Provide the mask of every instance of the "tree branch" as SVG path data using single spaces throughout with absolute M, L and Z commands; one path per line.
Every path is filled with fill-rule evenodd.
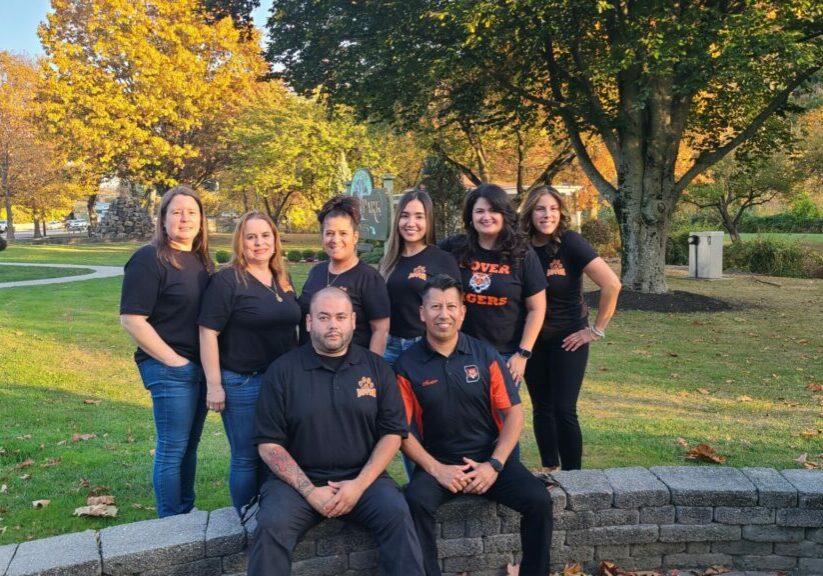
M 433 142 L 433 149 L 441 158 L 445 162 L 453 166 L 468 178 L 474 185 L 478 186 L 484 182 L 479 178 L 472 169 L 472 168 L 460 162 L 453 158 L 446 152 L 441 143 L 437 142 Z

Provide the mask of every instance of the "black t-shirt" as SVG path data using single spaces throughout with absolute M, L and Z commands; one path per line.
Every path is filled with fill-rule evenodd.
M 379 273 L 371 266 L 360 260 L 355 267 L 339 275 L 328 273 L 329 262 L 322 262 L 315 265 L 310 271 L 299 299 L 303 319 L 309 312 L 309 307 L 312 295 L 329 285 L 345 290 L 353 302 L 353 309 L 356 314 L 356 326 L 352 342 L 368 348 L 371 338 L 370 321 L 390 317 L 391 309 L 385 283 Z M 301 343 L 308 342 L 308 336 L 305 330 L 305 322 L 301 321 Z
M 313 483 L 322 485 L 331 480 L 336 481 L 355 478 L 368 460 L 381 437 L 390 433 L 407 437 L 407 426 L 403 405 L 393 371 L 383 359 L 364 348 L 352 345 L 337 371 L 330 370 L 309 343 L 282 356 L 271 365 L 264 377 L 257 405 L 255 444 L 274 443 L 284 447 Z
M 522 261 L 515 263 L 503 263 L 499 251 L 481 249 L 467 267 L 460 263 L 461 280 L 464 292 L 464 302 L 467 309 L 466 318 L 462 329 L 467 334 L 489 343 L 503 354 L 510 354 L 518 350 L 527 312 L 525 300 L 546 288 L 546 281 L 537 256 L 531 248 L 526 251 Z M 440 246 L 452 253 L 466 239 L 462 235 L 448 238 Z
M 462 464 L 463 457 L 484 461 L 491 456 L 503 425 L 499 411 L 520 403 L 520 399 L 507 367 L 501 356 L 488 344 L 461 333 L 455 349 L 448 358 L 433 350 L 425 339 L 417 343 L 399 356 L 395 368 L 409 423 L 415 422 L 423 446 L 436 460 L 449 464 Z
M 154 328 L 163 341 L 178 354 L 192 361 L 199 362 L 199 344 L 197 319 L 201 297 L 210 275 L 194 252 L 175 251 L 176 260 L 182 266 L 179 270 L 157 258 L 156 248 L 150 244 L 137 249 L 125 266 L 121 295 L 120 313 L 147 316 L 149 324 Z M 139 363 L 151 357 L 138 347 L 135 353 L 135 361 Z
M 427 280 L 438 274 L 445 274 L 457 280 L 461 278 L 459 269 L 453 256 L 435 246 L 429 246 L 414 256 L 400 258 L 386 283 L 391 304 L 391 335 L 402 338 L 415 338 L 425 334 L 425 326 L 420 319 L 419 308 L 422 302 L 422 292 Z
M 551 249 L 549 245 L 535 249 L 548 282 L 547 295 L 547 311 L 540 338 L 562 338 L 586 325 L 588 312 L 583 295 L 583 269 L 598 256 L 595 251 L 581 235 L 573 231 L 566 231 L 563 235 L 554 255 L 550 254 Z
M 204 294 L 198 324 L 219 332 L 218 341 L 221 367 L 243 374 L 265 371 L 276 358 L 295 347 L 297 342 L 297 326 L 300 322 L 301 312 L 294 291 L 285 292 L 277 286 L 276 291 L 282 300 L 278 301 L 276 295 L 251 274 L 245 274 L 245 283 L 238 278 L 234 268 L 228 267 L 213 275 Z

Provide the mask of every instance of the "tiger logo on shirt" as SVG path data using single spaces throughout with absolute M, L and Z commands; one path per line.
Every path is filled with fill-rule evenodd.
M 558 259 L 554 259 L 550 264 L 547 271 L 546 275 L 547 277 L 554 276 L 566 276 L 566 271 L 564 267 L 563 262 Z
M 370 377 L 364 376 L 359 380 L 358 384 L 358 388 L 356 392 L 358 398 L 365 396 L 370 396 L 376 398 L 376 389 Z
M 491 286 L 491 275 L 483 272 L 474 272 L 468 284 L 475 293 L 481 293 L 486 290 Z
M 425 266 L 419 265 L 414 268 L 408 275 L 408 279 L 412 279 L 416 278 L 425 281 L 427 280 L 427 271 Z

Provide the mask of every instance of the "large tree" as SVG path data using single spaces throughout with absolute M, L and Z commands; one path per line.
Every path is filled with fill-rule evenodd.
M 684 189 L 695 178 L 741 144 L 758 135 L 765 121 L 786 109 L 792 95 L 823 67 L 823 6 L 816 0 L 526 0 L 503 2 L 493 0 L 408 0 L 404 2 L 329 0 L 276 0 L 269 26 L 270 38 L 269 59 L 283 66 L 288 80 L 301 90 L 320 85 L 335 98 L 356 105 L 363 114 L 394 118 L 424 115 L 429 94 L 494 90 L 509 96 L 505 107 L 535 106 L 561 121 L 584 173 L 616 212 L 622 238 L 622 281 L 627 288 L 647 292 L 665 292 L 665 246 L 672 213 Z M 586 139 L 592 134 L 606 148 L 617 178 L 610 181 L 592 160 Z M 694 153 L 679 171 L 677 162 L 685 143 Z
M 256 37 L 234 27 L 231 17 L 208 24 L 203 5 L 196 0 L 52 0 L 52 11 L 39 31 L 46 53 L 42 68 L 45 81 L 42 97 L 49 126 L 62 138 L 75 159 L 102 176 L 116 176 L 161 190 L 182 181 L 197 185 L 214 175 L 229 158 L 220 135 L 231 125 L 242 95 L 265 70 Z

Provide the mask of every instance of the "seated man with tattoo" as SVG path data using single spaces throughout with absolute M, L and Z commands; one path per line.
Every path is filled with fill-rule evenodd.
M 385 471 L 407 434 L 404 407 L 392 371 L 382 358 L 351 342 L 356 320 L 348 294 L 338 288 L 329 287 L 314 293 L 306 319 L 310 342 L 278 358 L 266 372 L 258 401 L 256 443 L 261 457 L 273 473 L 261 487 L 257 534 L 248 562 L 248 576 L 282 576 L 290 574 L 292 552 L 302 535 L 324 518 L 338 517 L 351 520 L 371 530 L 379 547 L 379 570 L 382 575 L 423 576 L 421 551 L 404 497 Z

